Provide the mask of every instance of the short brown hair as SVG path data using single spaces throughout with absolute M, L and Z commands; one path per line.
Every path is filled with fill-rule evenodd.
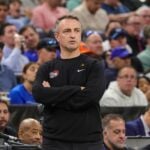
M 102 126 L 103 130 L 108 127 L 109 127 L 110 123 L 110 121 L 114 120 L 117 121 L 121 120 L 124 121 L 123 117 L 121 115 L 117 114 L 109 114 L 105 116 L 104 117 L 102 120 Z
M 62 20 L 66 19 L 70 19 L 75 20 L 79 22 L 80 22 L 78 17 L 71 15 L 66 15 L 61 17 L 56 21 L 55 28 L 55 32 L 56 32 L 59 25 Z

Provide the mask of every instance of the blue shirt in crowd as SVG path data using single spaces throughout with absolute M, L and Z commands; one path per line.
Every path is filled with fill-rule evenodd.
M 11 105 L 12 104 L 35 104 L 35 100 L 32 95 L 32 94 L 27 91 L 23 84 L 20 84 L 18 85 L 11 90 L 9 96 Z

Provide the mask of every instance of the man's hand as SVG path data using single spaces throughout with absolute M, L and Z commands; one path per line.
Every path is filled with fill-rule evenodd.
M 49 83 L 50 82 L 45 81 L 44 80 L 42 84 L 44 88 L 45 87 L 51 87 Z
M 15 34 L 14 35 L 15 43 L 15 47 L 21 49 L 22 45 L 25 50 L 25 41 L 24 37 L 20 35 L 17 33 Z

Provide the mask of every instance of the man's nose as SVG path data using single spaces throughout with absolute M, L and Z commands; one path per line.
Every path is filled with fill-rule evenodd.
M 75 32 L 73 30 L 70 34 L 70 37 L 74 38 L 75 36 Z

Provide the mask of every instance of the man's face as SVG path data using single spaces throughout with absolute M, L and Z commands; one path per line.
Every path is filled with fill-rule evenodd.
M 107 146 L 113 150 L 120 149 L 124 148 L 125 146 L 126 139 L 125 134 L 125 124 L 123 120 L 111 120 L 110 123 L 109 127 L 107 127 L 106 131 L 104 128 L 104 141 L 107 145 Z
M 102 41 L 102 37 L 101 39 L 100 35 L 96 34 L 94 34 L 90 35 L 87 39 L 87 40 L 86 44 L 89 49 L 94 51 L 97 55 L 101 55 L 103 52 Z
M 31 48 L 36 48 L 37 45 L 39 41 L 39 37 L 38 33 L 37 33 L 31 28 L 26 28 L 28 29 L 21 34 L 24 36 L 27 48 L 31 49 L 29 48 L 33 49 Z
M 16 18 L 20 17 L 20 13 L 21 5 L 19 2 L 14 2 L 10 4 L 9 7 L 9 11 L 11 15 L 12 16 Z
M 135 35 L 133 36 L 138 36 L 139 35 L 141 31 L 141 26 L 142 28 L 141 24 L 141 20 L 139 16 L 132 16 L 132 18 L 131 16 L 127 22 L 127 26 L 126 24 L 128 34 Z
M 96 13 L 99 8 L 100 10 L 100 4 L 104 1 L 102 0 L 86 0 L 86 4 L 88 9 L 90 12 L 90 13 L 95 14 Z
M 14 25 L 10 25 L 6 27 L 5 26 L 4 33 L 4 37 L 3 35 L 4 43 L 7 44 L 9 46 L 14 46 L 15 43 L 14 38 L 15 33 L 17 33 L 17 30 L 15 26 Z
M 150 25 L 150 7 L 149 9 L 143 10 L 140 15 L 139 15 L 141 19 L 141 23 L 144 25 Z
M 5 21 L 7 15 L 8 11 L 8 10 L 7 6 L 1 5 L 0 6 L 0 23 L 6 22 Z
M 122 69 L 122 70 L 118 76 L 117 79 L 118 84 L 120 88 L 123 93 L 131 93 L 134 87 L 136 86 L 137 82 L 137 78 L 135 70 L 131 68 L 126 68 Z
M 0 130 L 6 129 L 5 128 L 8 122 L 9 118 L 9 113 L 7 105 L 3 103 L 0 103 Z
M 61 21 L 58 27 L 58 30 L 56 34 L 55 35 L 56 38 L 59 43 L 60 46 L 62 51 L 64 50 L 70 52 L 77 50 L 79 47 L 81 39 L 81 26 L 80 22 L 76 21 L 78 20 L 72 19 L 65 19 Z
M 42 48 L 40 51 L 39 57 L 41 58 L 43 62 L 51 61 L 56 58 L 56 51 L 49 51 L 45 49 L 47 48 Z
M 117 57 L 112 60 L 112 61 L 115 68 L 116 69 L 118 70 L 128 65 L 131 65 L 130 62 L 131 59 L 129 58 L 121 58 Z
M 42 142 L 42 129 L 41 125 L 34 122 L 33 124 L 32 122 L 32 124 L 28 130 L 26 130 L 22 131 L 22 133 L 20 139 L 21 139 L 23 143 L 28 144 L 41 144 Z

